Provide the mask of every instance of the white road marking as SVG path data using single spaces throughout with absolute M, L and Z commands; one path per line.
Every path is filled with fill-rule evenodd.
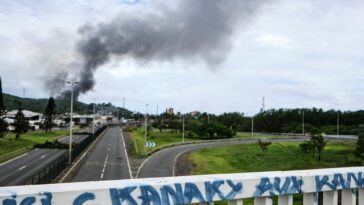
M 26 169 L 26 166 L 22 166 L 22 167 L 18 169 L 20 171 L 24 169 L 25 167 Z
M 133 178 L 132 174 L 129 160 L 127 152 L 124 138 L 123 133 L 122 127 L 121 129 L 121 135 L 124 148 L 124 150 L 127 162 L 128 169 L 130 177 L 130 179 L 134 179 Z
M 108 156 L 110 155 L 107 154 L 104 164 L 100 179 L 103 179 L 105 170 L 106 169 L 106 165 L 108 160 Z
M 46 155 L 43 155 L 39 158 L 43 159 Z
M 2 166 L 11 162 L 25 156 L 29 154 L 29 152 L 25 153 L 19 156 L 9 160 L 5 162 L 0 164 L 0 166 Z

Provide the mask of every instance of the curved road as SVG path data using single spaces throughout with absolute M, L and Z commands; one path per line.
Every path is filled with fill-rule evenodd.
M 182 145 L 165 149 L 162 150 L 152 155 L 142 164 L 140 169 L 137 175 L 137 179 L 138 178 L 165 177 L 174 176 L 174 170 L 176 159 L 182 154 L 203 148 L 208 148 L 224 146 L 230 145 L 245 144 L 251 144 L 259 142 L 257 139 L 245 139 L 243 140 L 233 140 L 227 141 L 211 142 L 195 144 Z M 276 142 L 302 142 L 308 138 L 280 138 L 278 139 L 269 139 L 269 141 Z

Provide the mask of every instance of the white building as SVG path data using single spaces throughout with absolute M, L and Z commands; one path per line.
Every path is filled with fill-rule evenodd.
M 26 110 L 22 110 L 23 113 L 26 119 L 27 120 L 29 121 L 29 125 L 30 129 L 35 130 L 39 130 L 40 124 L 42 124 L 42 120 L 43 114 L 30 111 Z M 18 111 L 19 110 L 13 110 L 6 113 L 6 120 L 9 124 L 9 130 L 14 130 L 14 127 L 11 125 L 14 123 L 15 117 Z

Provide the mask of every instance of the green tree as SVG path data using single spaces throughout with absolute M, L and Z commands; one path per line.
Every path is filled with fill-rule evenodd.
M 14 126 L 14 131 L 16 135 L 15 139 L 16 138 L 17 139 L 19 138 L 21 134 L 23 134 L 27 132 L 29 127 L 29 123 L 26 119 L 22 111 L 22 107 L 21 109 L 20 105 L 17 114 L 15 115 Z
M 266 152 L 268 150 L 268 146 L 270 146 L 272 142 L 268 141 L 263 141 L 259 139 L 258 142 L 258 144 L 263 152 Z
M 317 153 L 317 160 L 319 161 L 321 160 L 322 152 L 323 152 L 327 142 L 328 141 L 324 140 L 323 134 L 319 133 L 317 131 L 315 132 L 310 133 L 312 146 L 314 147 L 314 149 Z
M 355 157 L 362 159 L 364 158 L 364 132 L 360 132 L 362 133 L 359 133 L 358 138 L 356 145 L 356 148 L 354 152 Z
M 55 102 L 53 98 L 54 97 L 50 97 L 48 101 L 48 103 L 46 109 L 44 113 L 45 120 L 44 122 L 44 126 L 45 132 L 51 132 L 53 125 L 54 116 L 56 107 Z
M 5 121 L 6 116 L 6 112 L 7 114 L 4 104 L 2 89 L 2 85 L 1 78 L 0 79 L 0 138 L 4 137 L 8 131 L 8 124 L 6 120 Z

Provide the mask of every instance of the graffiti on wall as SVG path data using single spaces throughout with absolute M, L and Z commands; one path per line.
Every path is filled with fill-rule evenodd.
M 308 177 L 295 176 L 275 177 L 262 177 L 253 179 L 233 180 L 222 179 L 210 180 L 203 182 L 166 183 L 155 185 L 146 184 L 141 184 L 118 187 L 113 187 L 106 189 L 102 189 L 103 195 L 100 190 L 79 192 L 73 192 L 67 193 L 67 191 L 53 193 L 49 191 L 40 192 L 34 195 L 22 195 L 8 189 L 8 194 L 4 194 L 6 187 L 0 189 L 0 205 L 41 205 L 64 204 L 76 205 L 97 204 L 123 205 L 121 204 L 135 205 L 140 204 L 144 205 L 151 204 L 155 205 L 174 204 L 182 204 L 199 203 L 211 201 L 240 199 L 244 197 L 249 197 L 272 196 L 274 195 L 324 191 L 359 187 L 363 187 L 364 183 L 364 177 L 361 171 L 357 173 L 347 173 L 343 174 L 339 173 L 331 175 L 320 175 Z M 69 200 L 58 196 L 62 193 L 64 195 L 70 195 Z

